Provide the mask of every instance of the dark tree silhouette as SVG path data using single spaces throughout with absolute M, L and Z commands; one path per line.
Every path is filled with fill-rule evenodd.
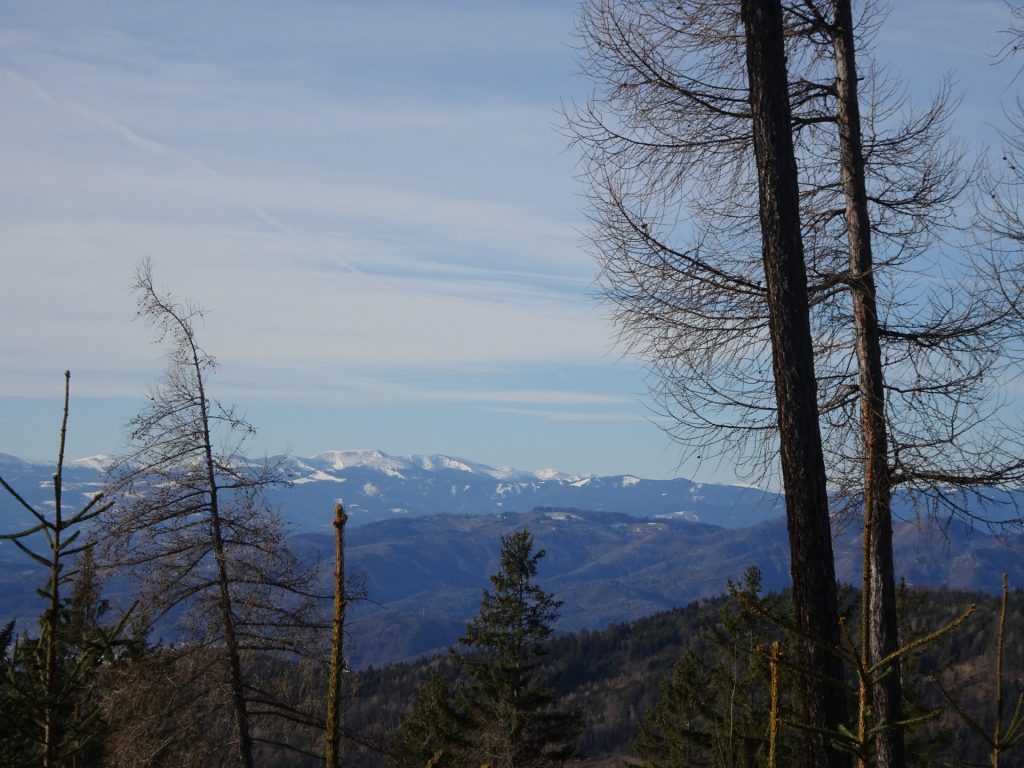
M 807 668 L 815 673 L 805 678 L 804 716 L 810 728 L 836 731 L 847 719 L 842 663 L 832 650 L 840 645 L 838 610 L 825 468 L 818 422 L 816 387 L 800 217 L 798 181 L 792 134 L 781 3 L 776 0 L 744 0 L 742 14 L 745 30 L 754 151 L 757 166 L 765 281 L 777 404 L 779 440 L 790 544 L 795 621 L 803 639 L 801 650 Z M 843 766 L 849 761 L 831 747 L 820 732 L 808 731 L 807 766 Z
M 1019 364 L 1021 288 L 1019 258 L 980 259 L 968 251 L 942 253 L 950 274 L 944 276 L 932 260 L 970 177 L 945 133 L 952 102 L 947 83 L 923 111 L 910 110 L 864 50 L 878 17 L 869 2 L 855 25 L 845 0 L 794 0 L 783 4 L 789 74 L 790 125 L 799 175 L 801 220 L 822 439 L 833 497 L 849 510 L 863 510 L 871 552 L 872 654 L 877 661 L 892 651 L 896 637 L 891 532 L 891 498 L 902 490 L 926 512 L 968 513 L 967 497 L 992 487 L 1012 488 L 1022 479 L 1021 429 L 1001 412 L 1003 375 Z M 583 151 L 583 173 L 591 187 L 592 246 L 602 268 L 602 284 L 626 343 L 651 364 L 651 390 L 669 420 L 669 431 L 692 456 L 734 460 L 737 471 L 759 477 L 772 471 L 776 434 L 766 285 L 760 271 L 755 168 L 738 5 L 720 0 L 590 1 L 581 15 L 582 65 L 600 89 L 570 116 L 570 133 Z M 879 679 L 875 715 L 892 726 L 900 720 L 899 673 Z M 885 765 L 901 766 L 898 732 L 881 733 L 878 752 Z
M 467 678 L 459 704 L 469 722 L 466 741 L 472 765 L 488 764 L 495 768 L 539 768 L 562 764 L 573 754 L 573 741 L 579 730 L 578 718 L 556 710 L 554 689 L 543 677 L 542 663 L 546 652 L 541 642 L 551 635 L 560 602 L 536 585 L 537 563 L 545 554 L 543 550 L 534 551 L 532 533 L 522 530 L 502 538 L 499 571 L 490 577 L 493 590 L 484 590 L 479 613 L 467 626 L 456 655 L 459 667 Z

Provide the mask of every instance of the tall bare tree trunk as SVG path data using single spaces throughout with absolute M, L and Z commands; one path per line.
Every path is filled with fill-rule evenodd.
M 808 671 L 804 689 L 805 718 L 809 727 L 833 731 L 847 719 L 842 666 L 838 657 L 827 649 L 839 647 L 837 599 L 825 472 L 818 418 L 813 348 L 810 330 L 805 263 L 800 225 L 798 180 L 793 144 L 783 34 L 782 8 L 779 0 L 740 0 L 745 31 L 754 145 L 759 183 L 759 202 L 766 287 L 769 308 L 782 469 L 790 544 L 794 610 L 798 628 L 804 636 L 801 652 Z M 848 766 L 847 757 L 830 747 L 822 734 L 808 731 L 805 764 L 810 768 Z
M 193 365 L 201 414 L 202 435 L 209 494 L 209 510 L 211 537 L 216 564 L 220 607 L 229 672 L 229 684 L 237 737 L 237 754 L 242 768 L 253 768 L 252 744 L 241 664 L 241 653 L 237 636 L 227 563 L 218 494 L 219 482 L 216 473 L 210 426 L 210 418 L 199 353 L 194 344 L 190 341 Z
M 61 536 L 63 530 L 62 517 L 62 476 L 69 410 L 70 371 L 65 371 L 64 403 L 56 471 L 53 477 L 54 491 L 54 522 L 50 538 L 52 558 L 50 564 L 51 570 L 48 587 L 49 606 L 46 613 L 45 682 L 46 703 L 43 726 L 43 767 L 48 768 L 56 764 L 57 749 L 61 741 L 59 713 L 57 709 L 57 650 L 59 641 L 58 634 L 60 627 L 60 590 L 62 565 L 60 555 L 62 547 Z
M 327 699 L 326 732 L 326 768 L 340 768 L 341 686 L 341 676 L 344 669 L 343 641 L 346 604 L 344 573 L 345 524 L 348 518 L 341 503 L 335 505 L 335 518 L 333 522 L 335 529 L 336 557 L 334 576 L 334 608 L 332 620 L 332 639 Z
M 861 131 L 851 0 L 833 0 L 835 30 L 833 34 L 836 69 L 837 120 L 840 140 L 840 159 L 850 261 L 850 272 L 860 392 L 863 453 L 864 535 L 871 577 L 864 582 L 868 593 L 864 601 L 869 613 L 870 656 L 873 664 L 893 653 L 899 647 L 892 542 L 891 495 L 885 410 L 884 378 L 879 337 L 879 327 Z M 902 721 L 902 688 L 898 662 L 872 687 L 874 718 L 891 726 Z M 876 745 L 877 768 L 904 768 L 904 748 L 902 727 L 891 727 L 878 734 Z

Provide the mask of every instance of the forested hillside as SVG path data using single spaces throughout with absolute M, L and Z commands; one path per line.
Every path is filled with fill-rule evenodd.
M 583 766 L 618 765 L 631 755 L 642 723 L 654 717 L 653 707 L 671 691 L 665 687 L 687 649 L 710 658 L 717 642 L 745 649 L 749 636 L 719 635 L 724 615 L 731 622 L 739 612 L 732 597 L 718 597 L 628 623 L 615 624 L 603 630 L 572 633 L 548 640 L 544 674 L 557 681 L 557 696 L 562 707 L 580 713 L 584 729 L 578 743 Z M 911 734 L 916 756 L 912 763 L 923 768 L 954 759 L 984 763 L 987 749 L 976 734 L 958 718 L 931 677 L 937 675 L 974 717 L 991 725 L 994 688 L 994 658 L 999 608 L 998 599 L 981 593 L 936 589 L 908 589 L 901 591 L 901 626 L 907 640 L 942 626 L 972 604 L 978 607 L 967 623 L 934 644 L 915 652 L 905 674 L 915 711 L 940 710 Z M 358 748 L 350 741 L 345 763 L 359 768 L 388 765 L 384 752 L 394 748 L 394 729 L 409 715 L 418 691 L 435 672 L 452 678 L 457 674 L 447 652 L 436 657 L 359 672 L 347 680 L 346 723 L 369 748 Z M 1015 704 L 1024 687 L 1024 591 L 1010 592 L 1005 638 L 1006 669 L 1003 694 L 1008 705 Z M 843 611 L 851 625 L 857 623 L 857 592 L 844 590 Z M 1024 753 L 1005 755 L 1000 766 L 1024 765 Z M 783 635 L 776 629 L 759 627 L 766 637 Z M 706 690 L 708 702 L 717 702 L 720 691 Z M 743 689 L 739 694 L 748 698 L 760 692 Z M 723 723 L 728 713 L 717 712 Z

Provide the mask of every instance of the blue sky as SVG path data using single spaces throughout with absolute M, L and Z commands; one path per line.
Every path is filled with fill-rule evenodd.
M 68 451 L 74 457 L 120 450 L 123 426 L 163 364 L 148 327 L 133 321 L 132 275 L 140 259 L 152 259 L 158 284 L 209 309 L 200 339 L 222 364 L 213 387 L 221 399 L 238 402 L 260 430 L 253 452 L 312 454 L 330 449 L 372 447 L 391 453 L 448 453 L 497 465 L 730 481 L 731 467 L 698 465 L 667 440 L 646 404 L 642 364 L 624 357 L 593 289 L 595 266 L 580 247 L 585 223 L 572 153 L 557 130 L 563 101 L 587 94 L 571 52 L 575 2 L 177 2 L 7 2 L 0 20 L 0 231 L 3 296 L 0 315 L 0 452 L 45 459 L 55 452 L 63 369 L 72 369 L 74 402 Z M 952 71 L 964 97 L 956 127 L 971 148 L 995 141 L 1003 104 L 1015 98 L 1010 69 L 990 65 L 1009 15 L 1001 0 L 897 0 L 878 36 L 878 57 L 906 77 L 911 94 L 924 100 L 943 71 Z

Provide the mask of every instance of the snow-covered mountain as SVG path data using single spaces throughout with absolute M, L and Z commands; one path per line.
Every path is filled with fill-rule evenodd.
M 527 472 L 438 455 L 395 457 L 376 451 L 335 451 L 308 458 L 291 457 L 278 460 L 293 482 L 271 496 L 296 533 L 290 541 L 302 561 L 330 563 L 334 545 L 330 522 L 335 499 L 342 498 L 351 516 L 346 558 L 350 572 L 363 580 L 372 600 L 353 609 L 354 664 L 381 664 L 452 644 L 479 604 L 480 590 L 496 567 L 500 537 L 526 525 L 548 554 L 542 565 L 542 583 L 565 602 L 560 629 L 596 628 L 720 593 L 752 563 L 761 567 L 765 588 L 776 589 L 788 584 L 789 550 L 781 500 L 774 495 L 741 487 L 698 484 L 687 480 L 647 480 L 628 475 L 601 477 L 568 475 L 552 471 Z M 1010 530 L 999 540 L 958 521 L 944 521 L 933 530 L 914 519 L 914 509 L 902 502 L 908 521 L 896 523 L 897 574 L 912 584 L 997 589 L 1004 571 L 1016 586 L 1024 580 L 1021 537 Z M 39 612 L 37 592 L 46 574 L 8 542 L 0 541 L 0 626 L 12 618 L 28 621 Z M 0 476 L 32 504 L 52 509 L 52 465 L 0 455 Z M 68 463 L 64 474 L 65 502 L 75 509 L 101 489 L 106 456 Z M 858 584 L 861 553 L 856 524 L 836 529 L 836 568 L 840 580 Z M 0 490 L 0 533 L 31 526 L 33 519 L 13 498 Z M 1004 496 L 1008 514 L 1024 507 L 1024 492 Z
M 642 517 L 673 517 L 731 527 L 747 526 L 785 513 L 778 495 L 743 487 L 695 483 L 687 479 L 649 480 L 630 475 L 598 476 L 566 474 L 552 469 L 526 471 L 509 467 L 496 468 L 466 459 L 440 455 L 392 456 L 377 450 L 332 451 L 309 458 L 290 457 L 283 462 L 292 479 L 292 487 L 273 495 L 291 523 L 304 531 L 328 528 L 335 498 L 342 501 L 353 525 L 400 517 L 416 517 L 440 514 L 469 515 L 531 510 L 538 506 L 572 507 L 619 512 Z
M 686 479 L 650 480 L 630 475 L 598 476 L 565 474 L 552 469 L 528 471 L 506 467 L 497 468 L 463 458 L 438 455 L 393 456 L 378 450 L 330 451 L 313 457 L 276 457 L 292 483 L 271 492 L 271 501 L 296 532 L 328 530 L 336 499 L 343 501 L 352 526 L 399 517 L 417 517 L 441 514 L 469 515 L 527 511 L 539 506 L 571 507 L 624 513 L 640 517 L 667 517 L 704 522 L 731 528 L 747 526 L 785 514 L 779 495 L 740 486 L 705 484 Z M 0 474 L 32 504 L 52 503 L 52 465 L 0 454 Z M 111 459 L 102 455 L 68 463 L 64 472 L 65 500 L 72 506 L 83 502 L 102 487 L 102 471 Z M 12 530 L 31 519 L 11 498 L 0 496 L 0 531 Z

